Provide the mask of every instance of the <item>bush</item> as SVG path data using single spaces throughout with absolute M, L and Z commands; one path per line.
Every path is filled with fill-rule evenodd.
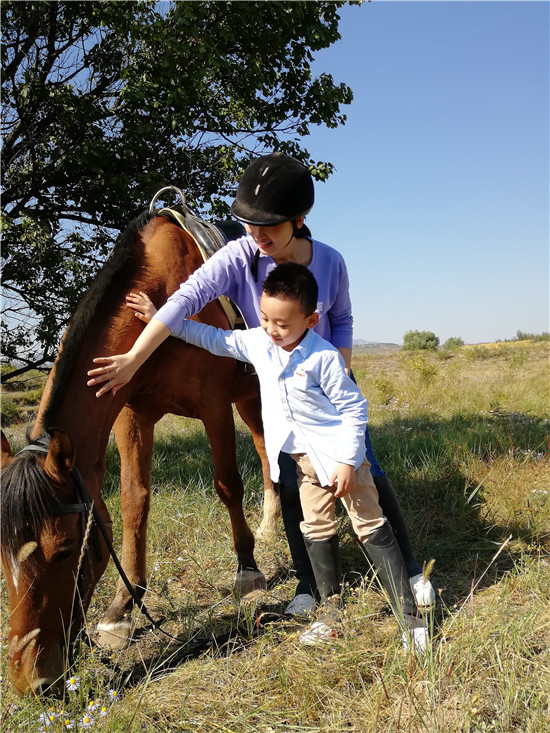
M 550 332 L 544 332 L 540 334 L 525 333 L 520 330 L 518 330 L 516 334 L 516 340 L 521 341 L 525 340 L 540 341 L 550 341 Z
M 427 350 L 436 351 L 439 345 L 439 339 L 433 332 L 425 331 L 409 331 L 405 333 L 402 348 L 404 350 Z
M 19 408 L 14 400 L 10 399 L 3 398 L 1 402 L 1 407 L 0 411 L 1 415 L 1 421 L 3 426 L 6 426 L 19 419 L 20 413 Z
M 454 350 L 458 349 L 464 346 L 464 341 L 459 337 L 449 337 L 443 345 L 443 349 L 447 351 Z
M 26 406 L 33 406 L 38 405 L 42 396 L 44 390 L 44 386 L 38 388 L 30 390 L 22 394 L 19 400 L 19 403 Z

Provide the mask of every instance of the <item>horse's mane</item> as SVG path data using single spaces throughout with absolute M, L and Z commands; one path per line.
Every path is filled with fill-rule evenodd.
M 63 397 L 64 390 L 72 372 L 85 335 L 93 319 L 99 305 L 113 281 L 123 270 L 127 263 L 135 245 L 136 237 L 152 217 L 149 213 L 145 211 L 129 224 L 127 228 L 119 237 L 109 257 L 87 291 L 71 320 L 62 341 L 62 349 L 56 364 L 54 379 L 48 404 L 44 413 L 43 427 L 47 429 L 51 424 L 59 402 Z
M 0 525 L 2 549 L 2 556 L 5 562 L 16 563 L 20 550 L 26 543 L 36 541 L 47 518 L 51 516 L 51 507 L 60 503 L 47 475 L 38 462 L 36 452 L 26 451 L 16 457 L 9 465 L 2 469 L 2 490 L 0 494 Z M 27 568 L 36 565 L 32 553 L 27 560 Z M 43 441 L 39 439 L 29 443 L 41 447 Z

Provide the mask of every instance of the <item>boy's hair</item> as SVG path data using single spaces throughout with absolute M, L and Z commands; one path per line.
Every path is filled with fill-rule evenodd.
M 314 276 L 305 266 L 291 262 L 279 265 L 270 272 L 263 284 L 263 292 L 270 297 L 275 297 L 285 300 L 294 300 L 298 301 L 304 314 L 308 316 L 316 311 L 318 296 L 318 286 Z

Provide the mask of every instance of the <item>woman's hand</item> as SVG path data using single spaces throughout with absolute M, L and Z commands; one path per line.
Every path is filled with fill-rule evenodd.
M 334 492 L 334 496 L 339 498 L 351 493 L 355 488 L 355 467 L 347 464 L 339 463 L 338 462 L 328 485 L 333 486 L 336 482 L 336 489 Z
M 113 397 L 118 390 L 131 380 L 140 365 L 135 363 L 135 358 L 129 353 L 126 354 L 94 358 L 93 363 L 103 365 L 87 372 L 87 375 L 93 378 L 87 381 L 87 386 L 93 386 L 99 384 L 105 383 L 96 393 L 96 397 L 100 397 L 110 391 Z
M 145 292 L 140 291 L 139 293 L 131 293 L 126 296 L 126 306 L 134 310 L 135 317 L 146 323 L 150 321 L 156 313 L 157 309 Z

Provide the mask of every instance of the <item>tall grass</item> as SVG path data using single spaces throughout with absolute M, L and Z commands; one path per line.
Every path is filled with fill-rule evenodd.
M 464 348 L 449 354 L 362 354 L 353 361 L 358 381 L 369 401 L 372 439 L 377 456 L 400 496 L 419 559 L 436 563 L 431 577 L 439 597 L 430 619 L 434 643 L 423 659 L 401 649 L 396 628 L 342 513 L 339 518 L 346 601 L 343 636 L 324 648 L 303 648 L 298 642 L 299 624 L 280 615 L 296 585 L 282 527 L 276 541 L 257 545 L 257 560 L 268 578 L 268 594 L 247 602 L 236 600 L 231 592 L 235 562 L 227 513 L 214 493 L 208 443 L 199 423 L 167 415 L 156 430 L 149 546 L 149 589 L 146 603 L 155 617 L 164 619 L 164 629 L 182 640 L 181 644 L 162 637 L 136 614 L 135 642 L 116 653 L 83 645 L 74 674 L 80 676 L 80 690 L 65 693 L 65 718 L 80 723 L 90 701 L 101 700 L 107 715 L 101 717 L 101 706 L 91 713 L 95 730 L 122 731 L 338 732 L 427 731 L 431 733 L 538 733 L 550 730 L 550 485 L 548 344 L 524 341 Z M 51 719 L 61 703 L 28 699 L 16 702 L 6 680 L 3 655 L 2 730 L 33 731 L 40 729 L 39 715 L 52 706 Z M 261 471 L 249 435 L 239 422 L 238 455 L 245 483 L 247 517 L 253 529 L 259 525 L 261 510 Z M 114 522 L 115 537 L 120 541 L 121 525 L 118 495 L 118 457 L 113 443 L 108 449 L 105 494 Z M 117 576 L 111 564 L 96 590 L 88 616 L 91 631 L 112 597 Z M 115 705 L 105 703 L 112 688 L 122 697 Z M 3 631 L 8 624 L 3 587 Z M 11 428 L 10 439 L 22 441 L 22 435 Z M 59 717 L 48 730 L 63 730 Z

